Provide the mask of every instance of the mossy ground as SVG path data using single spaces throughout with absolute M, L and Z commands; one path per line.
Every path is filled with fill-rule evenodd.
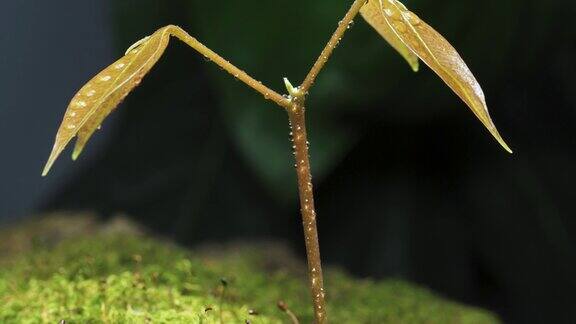
M 312 323 L 312 315 L 303 267 L 275 244 L 239 245 L 232 247 L 190 251 L 165 242 L 128 231 L 92 231 L 82 231 L 48 243 L 44 240 L 26 245 L 4 232 L 0 246 L 8 241 L 14 246 L 28 246 L 16 249 L 5 246 L 0 249 L 0 323 L 57 323 L 61 320 L 71 323 L 221 323 L 290 323 L 289 317 L 277 308 L 277 301 L 284 300 L 302 323 Z M 339 271 L 328 269 L 325 273 L 331 323 L 497 323 L 498 319 L 489 312 L 465 306 L 440 298 L 427 290 L 398 280 L 375 281 L 354 279 Z M 226 277 L 226 288 L 220 281 Z

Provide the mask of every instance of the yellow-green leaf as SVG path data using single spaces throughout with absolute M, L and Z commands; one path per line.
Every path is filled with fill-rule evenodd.
M 78 91 L 69 104 L 62 122 L 57 133 L 52 151 L 43 171 L 43 175 L 47 174 L 54 162 L 74 136 L 78 136 L 72 157 L 76 159 L 93 133 L 110 113 L 141 81 L 159 59 L 167 47 L 172 26 L 167 26 L 157 31 L 152 35 L 143 39 L 130 47 L 123 57 L 99 73 Z
M 370 4 L 379 6 L 381 15 L 402 42 L 437 74 L 468 106 L 495 138 L 508 152 L 512 152 L 497 130 L 489 114 L 483 91 L 473 75 L 461 57 L 445 38 L 423 21 L 415 14 L 407 9 L 403 4 L 396 0 L 369 0 Z
M 384 17 L 379 0 L 370 0 L 361 8 L 360 13 L 363 18 L 398 52 L 408 63 L 414 72 L 419 71 L 419 65 L 418 56 L 404 44 L 392 29 Z

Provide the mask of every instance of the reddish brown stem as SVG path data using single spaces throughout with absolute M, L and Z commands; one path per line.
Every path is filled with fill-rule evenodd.
M 180 28 L 174 27 L 173 34 L 209 58 L 230 73 L 264 95 L 266 99 L 271 99 L 287 110 L 290 122 L 296 164 L 301 212 L 303 224 L 308 265 L 310 286 L 314 308 L 315 324 L 323 324 L 327 322 L 325 297 L 315 210 L 314 203 L 312 179 L 309 159 L 308 144 L 305 119 L 305 102 L 308 91 L 312 86 L 318 74 L 322 69 L 353 20 L 367 0 L 355 0 L 351 7 L 342 20 L 299 88 L 293 88 L 289 81 L 285 80 L 290 95 L 287 99 L 257 81 L 203 45 L 194 38 L 184 32 Z
M 170 33 L 197 51 L 229 73 L 239 80 L 263 95 L 265 99 L 273 101 L 280 106 L 286 108 L 290 103 L 287 99 L 273 90 L 262 84 L 262 82 L 258 81 L 210 49 L 179 27 L 174 25 L 170 25 Z
M 290 94 L 290 105 L 286 106 L 289 117 L 296 165 L 301 212 L 304 230 L 305 241 L 309 274 L 309 280 L 313 303 L 315 323 L 320 324 L 327 323 L 326 306 L 318 234 L 314 201 L 312 180 L 309 156 L 305 117 L 305 102 L 308 91 L 313 84 L 317 76 L 331 55 L 333 51 L 366 0 L 355 0 L 351 7 L 330 39 L 300 87 L 294 89 L 289 81 L 285 79 L 286 86 Z
M 332 53 L 351 24 L 364 4 L 366 3 L 366 0 L 355 0 L 351 7 L 342 20 L 338 24 L 337 28 L 317 59 L 300 87 L 301 91 L 306 94 L 315 81 L 316 78 L 329 59 Z
M 316 221 L 316 215 L 314 203 L 312 179 L 309 159 L 307 135 L 305 121 L 305 109 L 299 97 L 294 99 L 292 106 L 288 111 L 290 123 L 294 151 L 296 163 L 295 165 L 297 173 L 300 203 L 304 232 L 309 274 L 309 280 L 314 308 L 315 323 L 319 324 L 326 323 L 325 295 L 323 285 L 323 280 L 318 235 Z

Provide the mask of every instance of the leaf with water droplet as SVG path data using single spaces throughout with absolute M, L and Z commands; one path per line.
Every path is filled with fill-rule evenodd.
M 376 3 L 381 8 L 381 15 L 403 43 L 436 73 L 467 105 L 505 150 L 512 152 L 497 130 L 489 114 L 482 89 L 465 63 L 453 46 L 441 35 L 417 16 L 406 8 L 403 4 L 396 0 L 369 0 L 372 4 Z
M 47 174 L 54 162 L 74 136 L 78 136 L 72 156 L 74 160 L 78 157 L 90 137 L 103 121 L 117 106 L 141 81 L 159 59 L 167 47 L 173 26 L 167 26 L 160 29 L 150 36 L 143 39 L 131 46 L 123 57 L 99 73 L 78 91 L 70 103 L 57 133 L 52 151 L 43 171 L 43 175 Z
M 398 52 L 409 64 L 414 72 L 419 71 L 419 65 L 418 56 L 413 53 L 413 51 L 408 48 L 396 34 L 385 19 L 383 15 L 383 11 L 380 4 L 380 1 L 376 0 L 370 0 L 361 8 L 360 13 L 363 18 Z

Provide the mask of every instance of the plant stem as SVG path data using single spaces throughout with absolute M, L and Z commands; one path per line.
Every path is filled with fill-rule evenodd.
M 288 308 L 287 304 L 283 301 L 278 301 L 277 305 L 279 309 L 286 313 L 290 319 L 292 323 L 293 324 L 300 324 L 299 320 L 298 319 L 294 313 Z
M 304 230 L 305 242 L 308 265 L 310 286 L 314 308 L 315 324 L 323 324 L 327 322 L 325 297 L 323 285 L 323 279 L 314 201 L 312 180 L 309 156 L 305 117 L 305 101 L 309 90 L 322 69 L 361 8 L 367 0 L 355 0 L 343 19 L 339 23 L 337 28 L 311 69 L 300 87 L 294 89 L 287 79 L 284 79 L 291 97 L 287 98 L 270 89 L 208 48 L 177 26 L 171 26 L 171 34 L 178 38 L 199 52 L 232 75 L 263 95 L 265 99 L 271 100 L 288 111 L 296 165 L 301 212 Z
M 309 90 L 318 75 L 328 60 L 349 26 L 367 0 L 356 0 L 342 20 L 311 69 L 300 87 L 294 89 L 285 78 L 287 88 L 290 93 L 291 106 L 287 107 L 290 123 L 295 158 L 302 219 L 303 223 L 309 274 L 309 281 L 314 308 L 315 324 L 322 324 L 327 322 L 325 296 L 318 235 L 314 202 L 312 179 L 309 157 L 305 117 L 305 101 Z
M 306 95 L 313 84 L 317 76 L 327 61 L 345 33 L 362 7 L 366 2 L 366 0 L 355 0 L 351 7 L 342 20 L 338 24 L 337 28 L 311 69 L 299 89 Z
M 170 29 L 170 33 L 197 51 L 229 73 L 247 85 L 263 95 L 265 99 L 273 101 L 280 106 L 286 108 L 290 105 L 290 100 L 284 97 L 255 79 L 242 70 L 238 68 L 228 61 L 204 45 L 195 38 L 191 36 L 185 31 L 179 27 L 171 24 Z
M 294 99 L 291 107 L 288 112 L 290 123 L 294 152 L 296 163 L 295 165 L 297 173 L 300 203 L 304 232 L 309 274 L 309 281 L 314 308 L 315 323 L 318 324 L 326 323 L 326 316 L 325 295 L 323 285 L 323 280 L 315 209 L 314 204 L 313 189 L 310 164 L 309 161 L 308 142 L 305 121 L 305 109 L 303 105 L 304 96 L 301 96 Z

